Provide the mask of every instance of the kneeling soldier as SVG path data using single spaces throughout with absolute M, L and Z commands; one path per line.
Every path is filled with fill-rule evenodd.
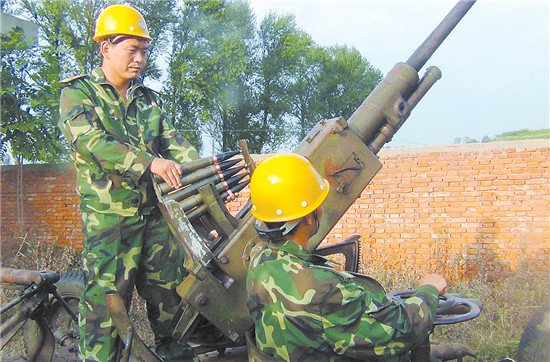
M 255 324 L 255 344 L 262 353 L 285 361 L 409 360 L 410 350 L 426 341 L 432 328 L 438 304 L 438 296 L 447 290 L 447 282 L 441 276 L 434 274 L 425 275 L 413 296 L 403 301 L 389 301 L 383 293 L 367 290 L 359 280 L 349 273 L 337 271 L 324 265 L 326 260 L 312 253 L 318 245 L 308 245 L 309 239 L 317 233 L 323 210 L 322 204 L 329 192 L 329 184 L 304 157 L 294 154 L 281 154 L 270 157 L 259 164 L 251 178 L 252 215 L 266 225 L 256 224 L 256 228 L 261 237 L 269 243 L 254 250 L 247 276 L 248 307 Z

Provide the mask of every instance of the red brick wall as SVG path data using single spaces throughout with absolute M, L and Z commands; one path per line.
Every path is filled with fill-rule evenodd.
M 547 271 L 550 266 L 550 201 L 549 140 L 529 141 L 384 150 L 380 154 L 384 166 L 372 182 L 364 191 L 360 200 L 353 205 L 328 237 L 328 241 L 343 239 L 354 233 L 362 234 L 362 260 L 371 258 L 371 262 L 413 268 L 418 264 L 430 266 L 432 270 L 444 271 L 449 274 L 475 275 L 484 267 L 491 267 L 485 272 L 515 270 L 525 261 Z
M 26 241 L 54 242 L 81 247 L 82 241 L 80 213 L 78 207 L 78 198 L 75 193 L 75 186 L 76 176 L 74 166 L 67 164 L 61 165 L 40 165 L 0 166 L 0 190 L 1 194 L 0 209 L 0 223 L 2 255 L 4 255 L 14 247 L 18 247 L 21 242 Z
M 357 233 L 362 235 L 362 262 L 365 269 L 368 265 L 414 267 L 420 265 L 444 270 L 450 274 L 458 269 L 475 272 L 483 263 L 502 270 L 515 269 L 524 261 L 544 269 L 550 266 L 550 201 L 549 140 L 532 140 L 527 141 L 395 149 L 385 149 L 378 153 L 384 166 L 327 238 L 328 243 L 339 241 Z M 2 165 L 0 177 L 1 195 L 0 224 L 3 249 L 26 235 L 42 241 L 81 245 L 81 224 L 74 187 L 75 175 L 71 165 L 27 165 L 22 167 Z M 234 212 L 240 209 L 249 197 L 246 189 L 239 199 L 231 203 L 230 209 Z M 18 208 L 17 195 L 22 200 Z

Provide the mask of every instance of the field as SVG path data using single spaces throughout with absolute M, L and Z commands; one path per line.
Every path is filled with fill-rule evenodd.
M 468 346 L 478 354 L 476 358 L 465 357 L 470 361 L 497 361 L 505 357 L 516 358 L 519 341 L 523 330 L 534 312 L 542 305 L 550 300 L 550 277 L 529 263 L 524 263 L 515 271 L 503 270 L 493 265 L 484 265 L 476 270 L 476 273 L 467 280 L 452 280 L 453 268 L 449 268 L 449 263 L 437 263 L 447 266 L 439 271 L 436 264 L 434 271 L 445 275 L 449 280 L 450 292 L 481 299 L 484 304 L 484 310 L 481 316 L 472 321 L 455 325 L 436 327 L 431 339 L 435 343 L 459 342 Z M 23 240 L 18 250 L 14 250 L 11 255 L 2 255 L 3 267 L 42 270 L 54 270 L 62 273 L 71 270 L 79 269 L 80 261 L 80 252 L 69 248 L 57 246 L 36 244 Z M 363 255 L 360 267 L 360 272 L 374 277 L 389 291 L 413 288 L 418 277 L 425 271 L 407 263 L 396 264 L 388 260 L 370 260 L 367 255 Z M 148 326 L 144 304 L 135 296 L 132 311 L 132 320 L 140 335 L 146 342 L 151 343 L 152 336 Z M 20 335 L 17 340 L 10 343 L 9 347 L 0 353 L 1 360 L 20 354 L 24 350 Z M 2 289 L 0 295 L 0 301 L 3 305 L 12 292 Z
M 424 273 L 433 272 L 440 274 L 449 281 L 449 293 L 456 293 L 468 298 L 479 298 L 483 303 L 483 312 L 477 319 L 463 323 L 436 327 L 430 341 L 437 344 L 452 343 L 460 343 L 469 347 L 478 354 L 476 358 L 465 357 L 465 360 L 488 361 L 497 361 L 506 357 L 516 359 L 519 342 L 526 325 L 535 312 L 544 304 L 550 302 L 550 277 L 547 272 L 527 261 L 520 263 L 518 269 L 513 271 L 503 267 L 497 259 L 485 264 L 480 261 L 469 264 L 478 266 L 473 270 L 464 270 L 465 263 L 453 258 L 446 259 L 435 247 L 428 267 L 420 267 L 409 261 L 387 256 L 372 258 L 367 253 L 363 252 L 359 271 L 376 279 L 389 291 L 411 289 Z

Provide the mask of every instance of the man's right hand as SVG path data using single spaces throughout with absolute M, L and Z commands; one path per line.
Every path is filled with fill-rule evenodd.
M 448 285 L 446 280 L 444 278 L 437 274 L 427 274 L 427 275 L 423 277 L 419 284 L 420 285 L 426 285 L 426 284 L 434 286 L 437 290 L 440 295 L 447 293 L 448 289 Z
M 149 167 L 150 171 L 154 174 L 159 176 L 171 187 L 175 189 L 182 186 L 181 179 L 182 173 L 182 169 L 181 165 L 173 161 L 167 159 L 159 158 L 154 158 Z

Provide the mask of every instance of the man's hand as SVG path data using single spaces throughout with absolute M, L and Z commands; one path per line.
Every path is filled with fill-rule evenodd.
M 446 280 L 444 278 L 437 274 L 427 274 L 427 275 L 423 277 L 419 284 L 419 285 L 423 285 L 428 284 L 434 286 L 437 290 L 440 295 L 447 293 L 448 289 L 448 285 Z
M 175 189 L 182 186 L 181 180 L 182 170 L 181 165 L 173 161 L 161 158 L 154 158 L 149 167 L 150 171 L 154 174 L 159 176 L 170 186 Z

